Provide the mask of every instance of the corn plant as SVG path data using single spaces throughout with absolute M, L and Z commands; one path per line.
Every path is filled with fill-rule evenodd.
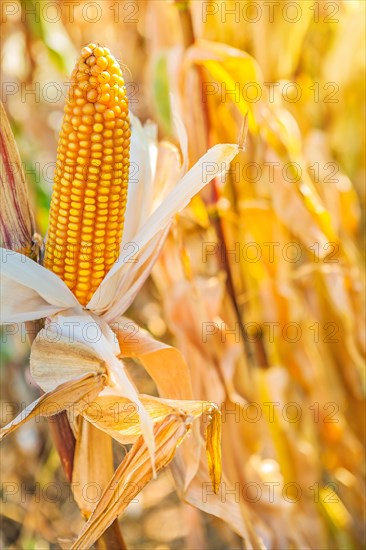
M 107 48 L 92 43 L 83 48 L 72 75 L 72 82 L 60 134 L 48 234 L 46 240 L 43 267 L 24 253 L 2 249 L 2 323 L 15 323 L 43 319 L 44 325 L 33 342 L 30 359 L 32 376 L 45 393 L 19 416 L 1 430 L 2 438 L 31 418 L 39 415 L 50 416 L 66 410 L 76 438 L 76 445 L 72 480 L 86 482 L 93 472 L 93 481 L 100 477 L 105 489 L 96 507 L 90 510 L 82 495 L 83 483 L 78 483 L 74 495 L 82 513 L 88 520 L 73 548 L 87 548 L 98 539 L 129 503 L 124 497 L 126 478 L 141 487 L 171 461 L 177 448 L 191 430 L 194 419 L 207 415 L 206 443 L 209 471 L 215 493 L 221 480 L 220 451 L 220 414 L 216 404 L 190 400 L 187 367 L 176 349 L 170 348 L 169 362 L 164 369 L 158 367 L 156 354 L 162 361 L 167 347 L 142 333 L 126 347 L 130 335 L 129 322 L 122 316 L 149 273 L 165 238 L 173 217 L 204 184 L 200 177 L 206 163 L 219 162 L 223 171 L 238 152 L 238 145 L 222 145 L 213 148 L 184 176 L 180 165 L 176 167 L 177 181 L 167 172 L 168 181 L 158 182 L 165 187 L 165 197 L 153 197 L 154 172 L 151 168 L 150 149 L 159 147 L 148 142 L 148 132 L 133 117 L 132 155 L 145 154 L 136 161 L 147 174 L 127 193 L 130 158 L 130 126 L 127 100 L 120 66 Z M 139 394 L 123 366 L 122 357 L 145 357 L 145 367 L 156 383 L 164 399 Z M 104 453 L 105 465 L 111 462 L 110 447 L 105 442 L 104 433 L 123 444 L 134 444 L 125 459 L 105 484 L 105 475 L 94 467 L 94 453 Z M 104 413 L 95 420 L 90 410 L 96 402 Z M 138 251 L 133 262 L 128 263 L 130 241 Z M 165 373 L 171 361 L 176 363 L 170 369 L 179 369 L 178 378 Z M 86 332 L 91 325 L 99 334 L 89 339 Z M 17 206 L 17 197 L 11 197 L 7 210 Z M 194 445 L 200 445 L 200 434 L 195 430 Z M 72 336 L 67 332 L 71 322 L 74 328 Z M 132 418 L 129 403 L 135 407 Z M 5 141 L 11 142 L 11 137 L 3 135 Z M 182 462 L 182 471 L 190 467 Z M 104 459 L 98 465 L 104 468 Z

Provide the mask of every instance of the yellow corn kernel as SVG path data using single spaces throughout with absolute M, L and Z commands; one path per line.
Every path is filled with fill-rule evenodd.
M 109 50 L 91 42 L 82 49 L 72 74 L 69 97 L 64 110 L 64 117 L 59 139 L 53 193 L 51 202 L 48 235 L 44 265 L 62 278 L 78 299 L 82 305 L 86 305 L 106 274 L 118 257 L 122 238 L 130 157 L 130 129 L 128 113 L 128 103 L 121 69 Z

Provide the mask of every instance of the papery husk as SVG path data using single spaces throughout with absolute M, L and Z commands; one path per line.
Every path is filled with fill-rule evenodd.
M 32 376 L 42 388 L 46 391 L 52 390 L 60 384 L 86 374 L 93 374 L 104 373 L 106 376 L 106 365 L 102 358 L 98 357 L 90 347 L 82 342 L 72 341 L 68 338 L 63 336 L 57 336 L 57 341 L 49 341 L 47 329 L 43 329 L 38 335 L 32 346 L 30 360 Z

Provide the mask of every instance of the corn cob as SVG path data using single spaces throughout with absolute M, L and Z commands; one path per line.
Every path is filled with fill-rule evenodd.
M 56 165 L 44 265 L 63 279 L 82 305 L 86 305 L 94 292 L 118 257 L 122 235 L 127 196 L 129 167 L 130 133 L 127 97 L 121 70 L 118 63 L 107 48 L 91 43 L 81 50 L 81 55 L 71 75 L 71 83 L 58 144 Z

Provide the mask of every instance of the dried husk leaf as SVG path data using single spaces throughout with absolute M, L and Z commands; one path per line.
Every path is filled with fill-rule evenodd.
M 105 363 L 90 347 L 78 341 L 73 341 L 63 336 L 57 335 L 57 341 L 53 342 L 48 339 L 50 333 L 46 329 L 42 329 L 39 333 L 31 348 L 30 363 L 32 376 L 44 391 L 48 391 L 63 383 L 75 379 L 88 373 L 97 374 L 106 373 Z
M 73 308 L 77 310 L 81 306 L 66 284 L 55 274 L 22 254 L 2 248 L 0 248 L 1 274 L 1 322 L 5 324 L 36 320 L 54 315 L 61 311 Z
M 95 485 L 96 497 L 104 490 L 114 473 L 113 462 L 112 440 L 109 435 L 100 430 L 80 416 L 79 419 L 78 434 L 74 457 L 74 465 L 72 477 L 72 481 L 73 495 L 79 508 L 87 520 L 95 506 L 95 500 L 91 494 L 88 499 L 88 494 L 85 488 L 90 484 Z
M 89 401 L 94 399 L 103 388 L 103 378 L 90 373 L 80 379 L 68 381 L 57 387 L 54 391 L 48 392 L 43 395 L 29 406 L 13 420 L 0 430 L 0 440 L 35 416 L 43 416 L 47 417 L 52 416 L 64 410 L 72 409 L 74 414 L 80 411 Z
M 154 185 L 154 193 L 153 200 L 156 205 L 161 202 L 161 197 L 167 195 L 173 187 L 175 183 L 179 178 L 182 169 L 181 164 L 181 157 L 178 149 L 169 142 L 160 142 L 158 150 L 158 159 Z
M 129 357 L 139 359 L 148 373 L 153 379 L 157 386 L 160 396 L 168 398 L 181 399 L 193 399 L 190 376 L 188 367 L 181 352 L 175 348 L 156 340 L 134 323 L 126 318 L 122 318 L 116 326 L 112 327 L 117 336 L 123 357 Z M 134 337 L 131 339 L 131 327 L 133 330 Z
M 193 398 L 190 371 L 181 351 L 156 340 L 128 319 L 122 318 L 115 329 L 123 356 L 138 359 L 142 364 L 147 372 L 155 382 L 160 396 L 168 398 L 191 400 Z M 203 441 L 199 431 L 199 426 L 194 423 L 192 431 L 195 442 L 185 440 L 177 452 L 176 458 L 181 464 L 180 470 L 181 474 L 180 485 L 186 489 L 197 473 Z M 131 326 L 133 327 L 134 341 L 131 343 Z
M 141 436 L 131 449 L 116 471 L 89 519 L 71 550 L 79 550 L 89 548 L 114 520 L 118 516 L 123 513 L 129 503 L 151 479 L 153 475 L 149 453 L 144 440 Z M 165 467 L 173 458 L 177 447 L 190 430 L 190 425 L 186 423 L 184 418 L 169 415 L 165 420 L 155 426 L 154 431 L 156 446 L 155 462 L 157 472 Z
M 121 443 L 125 444 L 134 442 L 142 433 L 138 409 L 135 403 L 128 399 L 117 395 L 113 395 L 113 390 L 105 389 L 104 393 L 111 391 L 111 395 L 99 395 L 90 405 L 85 407 L 82 412 L 83 417 L 100 429 L 105 431 Z M 193 420 L 203 416 L 207 417 L 212 421 L 211 414 L 216 411 L 215 405 L 209 402 L 200 401 L 172 400 L 162 399 L 147 395 L 139 394 L 139 400 L 148 413 L 155 424 L 164 420 L 167 416 L 174 415 L 184 415 Z M 208 438 L 215 437 L 215 431 L 206 435 Z
M 2 247 L 20 252 L 28 256 L 32 256 L 32 238 L 35 232 L 34 220 L 30 208 L 26 183 L 17 146 L 2 102 L 0 100 L 0 184 L 2 205 L 0 215 L 0 242 Z
M 215 406 L 210 413 L 211 419 L 206 429 L 205 435 L 206 439 L 206 450 L 209 472 L 215 494 L 218 493 L 222 475 L 221 462 L 221 413 Z

